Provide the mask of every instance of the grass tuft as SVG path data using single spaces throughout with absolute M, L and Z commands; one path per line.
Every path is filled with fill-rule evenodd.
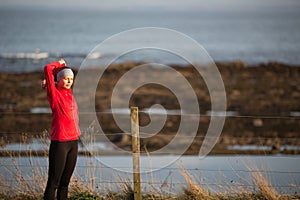
M 259 170 L 254 170 L 256 171 L 251 173 L 252 177 L 255 182 L 258 189 L 258 194 L 264 197 L 264 199 L 269 200 L 279 200 L 279 196 L 276 191 L 266 179 Z
M 83 192 L 82 192 L 78 194 L 75 194 L 68 198 L 70 200 L 103 200 L 103 198 L 95 194 L 93 194 L 87 191 Z
M 187 200 L 193 199 L 196 200 L 206 199 L 207 200 L 212 200 L 213 198 L 210 193 L 210 192 L 206 190 L 200 185 L 198 185 L 194 179 L 184 168 L 180 167 L 179 169 L 182 175 L 187 183 L 188 187 L 183 187 L 184 193 L 185 195 L 180 198 Z

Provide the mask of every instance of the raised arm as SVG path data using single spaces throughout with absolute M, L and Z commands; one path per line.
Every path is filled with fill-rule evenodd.
M 47 96 L 51 107 L 52 105 L 54 97 L 55 99 L 56 92 L 56 88 L 54 79 L 54 75 L 59 68 L 66 66 L 66 63 L 64 59 L 60 59 L 60 60 L 56 62 L 52 62 L 48 64 L 44 67 L 44 73 L 45 81 L 43 81 L 44 83 L 44 87 L 45 87 L 47 91 Z M 43 87 L 43 82 L 42 85 Z

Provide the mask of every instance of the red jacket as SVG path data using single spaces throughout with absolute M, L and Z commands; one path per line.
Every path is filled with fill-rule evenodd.
M 79 121 L 78 114 L 78 108 L 75 100 L 72 94 L 71 89 L 57 89 L 55 85 L 54 78 L 54 73 L 60 68 L 65 66 L 65 64 L 61 64 L 58 62 L 52 62 L 45 66 L 44 70 L 44 74 L 46 81 L 47 95 L 50 106 L 52 110 L 52 128 L 50 138 L 51 140 L 62 141 L 66 141 L 77 140 L 80 134 L 80 130 L 78 125 Z

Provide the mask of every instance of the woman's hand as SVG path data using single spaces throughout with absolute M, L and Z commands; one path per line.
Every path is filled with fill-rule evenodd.
M 64 63 L 65 67 L 67 65 L 65 60 L 62 58 L 58 61 L 62 66 Z
M 45 79 L 41 81 L 41 85 L 42 89 L 45 89 L 46 87 L 46 79 Z

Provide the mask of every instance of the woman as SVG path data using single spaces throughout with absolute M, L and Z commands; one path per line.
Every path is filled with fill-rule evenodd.
M 69 182 L 74 171 L 77 159 L 78 149 L 78 142 L 80 131 L 78 124 L 78 110 L 76 102 L 72 94 L 71 88 L 74 79 L 74 75 L 71 69 L 66 67 L 66 63 L 64 59 L 60 59 L 59 61 L 50 63 L 45 66 L 44 71 L 45 80 L 43 80 L 42 85 L 47 91 L 47 96 L 52 112 L 52 127 L 50 136 L 51 142 L 49 152 L 49 168 L 47 185 L 44 194 L 44 200 L 51 200 L 55 199 L 56 191 L 58 200 L 63 200 L 67 199 Z M 56 76 L 57 83 L 56 85 L 54 76 Z

